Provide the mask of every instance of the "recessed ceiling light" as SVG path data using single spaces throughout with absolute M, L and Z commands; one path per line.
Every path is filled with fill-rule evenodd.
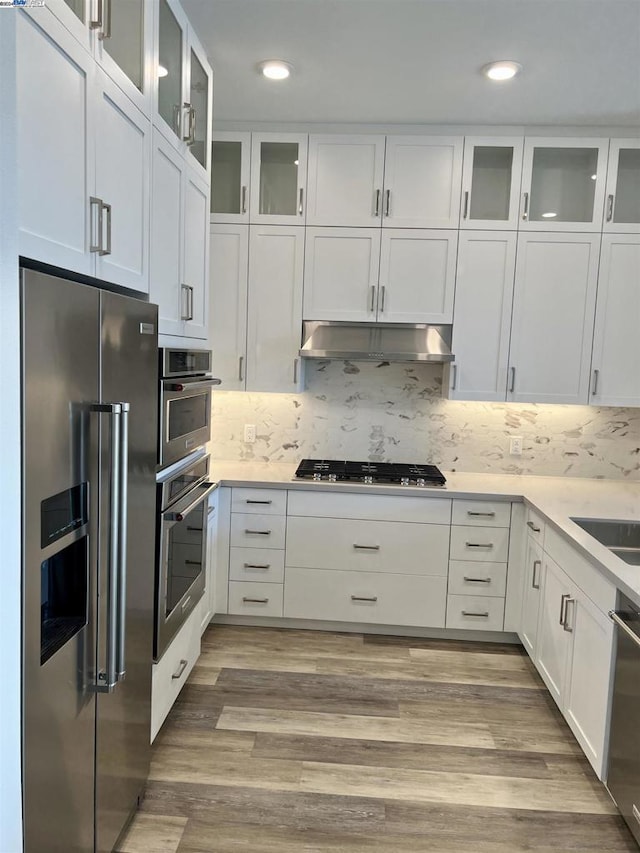
M 158 65 L 157 71 L 157 75 L 159 79 L 160 78 L 168 76 L 169 71 L 166 67 L 162 65 Z
M 542 218 L 553 218 L 557 216 L 557 212 L 546 212 L 541 214 Z
M 483 74 L 493 81 L 503 81 L 511 79 L 515 76 L 522 70 L 522 66 L 517 62 L 509 60 L 501 60 L 487 64 L 481 69 Z
M 267 60 L 259 63 L 258 67 L 259 71 L 267 78 L 271 80 L 283 80 L 289 77 L 293 68 L 291 64 L 281 60 Z

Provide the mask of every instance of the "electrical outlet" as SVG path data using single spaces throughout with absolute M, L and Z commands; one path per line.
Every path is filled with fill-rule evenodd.
M 256 428 L 255 424 L 244 424 L 244 443 L 255 443 L 256 439 Z
M 523 440 L 521 436 L 512 436 L 510 439 L 510 449 L 509 451 L 511 456 L 521 456 L 523 448 Z

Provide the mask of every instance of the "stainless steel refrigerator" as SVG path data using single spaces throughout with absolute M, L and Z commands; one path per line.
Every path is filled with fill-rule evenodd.
M 28 269 L 21 270 L 23 387 L 23 784 L 25 853 L 110 853 L 139 802 L 148 775 L 149 757 L 155 539 L 155 488 L 158 375 L 157 348 L 157 307 L 146 302 Z

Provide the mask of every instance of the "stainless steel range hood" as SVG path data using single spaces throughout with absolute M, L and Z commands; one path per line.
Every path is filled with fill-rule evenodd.
M 357 361 L 423 362 L 442 363 L 454 361 L 454 356 L 451 352 L 451 326 L 447 325 L 357 323 L 306 321 L 303 325 L 303 345 L 298 355 L 303 358 L 352 360 Z

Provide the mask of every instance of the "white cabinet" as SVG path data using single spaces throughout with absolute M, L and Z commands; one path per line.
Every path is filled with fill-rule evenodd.
M 210 301 L 209 328 L 215 374 L 221 379 L 223 390 L 244 390 L 245 384 L 248 265 L 249 229 L 248 225 L 212 225 L 210 231 Z
M 574 593 L 574 587 L 567 575 L 546 553 L 543 559 L 543 578 L 535 662 L 546 685 L 557 704 L 561 705 L 565 686 L 567 658 L 571 637 L 565 616 L 567 601 Z
M 579 234 L 546 234 L 532 235 L 520 234 L 518 239 L 507 399 L 515 402 L 572 403 L 585 404 L 588 399 L 592 334 L 594 318 L 600 241 L 600 235 Z
M 229 224 L 249 224 L 249 195 L 251 140 L 251 133 L 215 132 L 213 136 L 212 148 L 211 185 L 211 222 Z
M 590 402 L 595 405 L 640 406 L 640 335 L 638 329 L 640 317 L 640 235 L 622 235 L 604 234 L 602 240 L 593 344 Z
M 384 191 L 382 208 L 384 225 L 391 227 L 422 228 L 458 228 L 463 144 L 463 137 L 409 136 L 388 136 L 386 144 Z
M 452 348 L 455 359 L 448 372 L 449 398 L 463 400 L 504 401 L 506 396 L 517 235 L 512 232 L 463 232 L 459 235 Z
M 250 260 L 248 298 L 246 390 L 264 391 L 297 392 L 301 386 L 299 355 L 302 321 L 302 293 L 304 229 L 284 226 L 250 226 Z
M 308 136 L 303 134 L 252 133 L 250 213 L 250 223 L 277 225 L 305 225 L 306 196 L 307 158 Z
M 184 179 L 183 282 L 188 291 L 187 314 L 185 319 L 184 334 L 189 337 L 206 339 L 209 307 L 208 293 L 209 281 L 209 189 L 208 182 L 201 179 L 197 171 L 187 166 L 184 173 Z
M 640 139 L 613 139 L 610 141 L 607 180 L 604 232 L 640 234 Z
M 200 634 L 204 633 L 216 611 L 216 586 L 215 582 L 217 562 L 217 551 L 218 545 L 217 540 L 218 518 L 217 510 L 218 494 L 215 490 L 210 496 L 208 502 L 206 521 L 207 529 L 205 590 L 199 606 L 200 610 Z
M 332 320 L 425 323 L 451 323 L 453 310 L 457 232 L 452 230 L 400 229 L 306 228 L 304 304 L 304 320 Z
M 524 231 L 556 231 L 599 232 L 602 228 L 608 140 L 599 138 L 531 138 L 525 139 L 523 167 L 520 229 Z
M 524 564 L 523 583 L 522 609 L 519 634 L 522 643 L 532 659 L 536 658 L 537 648 L 538 622 L 540 609 L 541 587 L 543 564 L 543 553 L 542 548 L 531 536 L 527 536 Z
M 313 135 L 309 136 L 309 160 L 307 214 L 307 225 L 364 227 L 380 225 L 382 213 L 382 199 L 385 147 L 385 137 L 374 135 Z
M 460 227 L 464 229 L 503 230 L 518 230 L 519 197 L 524 141 L 522 137 L 465 137 L 464 149 Z

